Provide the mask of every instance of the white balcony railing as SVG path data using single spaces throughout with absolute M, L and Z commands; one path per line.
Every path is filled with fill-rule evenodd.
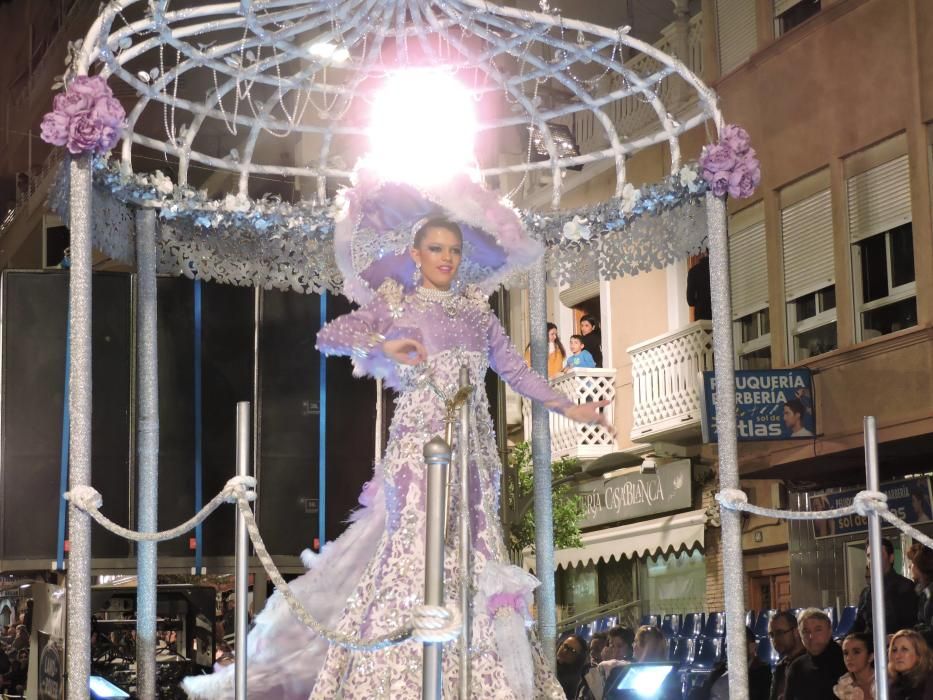
M 698 387 L 698 373 L 713 369 L 712 325 L 710 321 L 696 321 L 676 331 L 651 339 L 628 348 L 632 361 L 633 391 L 633 412 L 634 416 L 631 439 L 636 442 L 663 435 L 673 437 L 678 433 L 697 433 L 700 425 L 700 403 L 702 399 Z
M 573 457 L 583 460 L 592 460 L 617 450 L 614 436 L 600 425 L 585 425 L 574 422 L 556 413 L 550 413 L 551 455 L 554 460 L 566 457 Z M 615 369 L 574 369 L 551 380 L 554 389 L 576 403 L 607 400 L 611 402 L 603 409 L 610 425 L 614 424 Z M 522 406 L 525 441 L 529 440 L 531 431 L 531 401 L 523 399 Z

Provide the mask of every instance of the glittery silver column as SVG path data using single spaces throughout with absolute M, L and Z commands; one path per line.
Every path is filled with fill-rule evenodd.
M 544 655 L 553 668 L 555 658 L 556 628 L 552 494 L 551 452 L 548 409 L 538 401 L 533 401 L 531 440 L 533 465 L 536 574 L 541 583 L 536 592 L 539 637 Z M 531 355 L 533 369 L 544 377 L 548 377 L 547 366 L 548 346 L 547 342 L 546 275 L 545 260 L 543 256 L 529 271 L 529 291 Z
M 247 652 L 248 612 L 248 600 L 249 550 L 250 540 L 245 518 L 242 512 L 238 508 L 236 519 L 235 570 L 235 665 L 234 694 L 235 700 L 248 700 Z M 241 401 L 236 404 L 236 474 L 241 477 L 252 476 L 251 461 L 251 402 Z
M 157 509 L 159 442 L 156 260 L 156 214 L 154 209 L 143 209 L 136 212 L 136 240 L 137 372 L 138 397 L 137 414 L 138 490 L 138 530 L 142 532 L 157 532 Z M 156 692 L 156 609 L 157 587 L 157 542 L 139 542 L 138 547 L 137 629 L 137 696 L 143 700 L 154 700 Z
M 472 401 L 466 401 L 459 409 L 459 432 L 457 449 L 458 453 L 460 490 L 459 519 L 460 600 L 462 625 L 460 638 L 459 679 L 460 698 L 471 698 L 471 663 L 470 654 L 472 635 L 472 614 L 471 605 L 473 598 L 472 540 L 470 522 L 471 504 L 469 487 L 470 479 L 470 415 L 472 408 Z M 459 369 L 459 387 L 468 387 L 470 383 L 469 367 L 465 365 Z
M 451 447 L 438 435 L 424 445 L 423 452 L 427 473 L 425 550 L 425 605 L 444 606 L 444 564 L 445 546 L 444 539 L 446 516 L 446 493 L 451 454 Z M 429 642 L 424 644 L 423 651 L 422 700 L 442 700 L 442 665 L 443 643 Z
M 875 666 L 881 669 L 887 668 L 886 649 L 886 630 L 884 590 L 884 569 L 882 559 L 882 522 L 878 513 L 872 509 L 868 516 L 870 555 L 870 593 L 871 597 Z M 865 416 L 863 420 L 866 474 L 866 488 L 870 491 L 880 491 L 876 420 L 874 416 Z M 875 700 L 888 700 L 888 688 L 884 674 L 878 673 L 875 679 Z
M 91 169 L 88 155 L 72 159 L 70 166 L 70 246 L 71 260 L 69 298 L 71 359 L 69 383 L 70 431 L 69 489 L 91 484 L 92 390 L 91 338 L 92 260 L 91 230 Z M 69 508 L 69 554 L 67 562 L 67 627 L 66 638 L 67 700 L 86 700 L 89 696 L 90 650 L 90 585 L 91 527 L 90 517 L 75 508 Z
M 714 362 L 716 381 L 716 426 L 718 437 L 719 480 L 721 489 L 739 489 L 735 400 L 735 385 L 728 247 L 725 202 L 710 193 L 706 194 L 713 329 Z M 723 508 L 721 512 L 721 553 L 725 602 L 728 664 L 730 677 L 730 699 L 735 700 L 748 700 L 747 660 L 744 611 L 744 583 L 741 538 L 741 516 L 739 512 Z

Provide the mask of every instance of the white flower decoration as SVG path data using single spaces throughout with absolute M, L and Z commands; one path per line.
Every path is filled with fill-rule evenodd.
M 683 166 L 680 170 L 678 174 L 681 183 L 687 187 L 689 192 L 694 193 L 698 191 L 699 187 L 699 177 L 697 171 L 696 171 L 688 166 Z
M 568 240 L 572 241 L 585 240 L 589 240 L 592 235 L 592 231 L 587 222 L 587 220 L 578 216 L 574 216 L 572 220 L 564 224 L 563 229 L 563 236 Z
M 225 211 L 230 212 L 242 213 L 247 212 L 250 208 L 250 204 L 248 198 L 240 194 L 237 195 L 229 194 L 225 196 L 223 207 Z
M 344 193 L 343 190 L 339 190 L 335 195 L 331 211 L 334 222 L 338 223 L 344 220 L 349 214 L 349 202 Z
M 167 195 L 172 194 L 174 190 L 174 184 L 169 177 L 157 169 L 151 176 L 151 183 L 159 193 Z
M 623 188 L 621 197 L 622 201 L 622 211 L 627 214 L 631 213 L 641 196 L 640 190 L 635 188 L 631 183 L 627 183 Z

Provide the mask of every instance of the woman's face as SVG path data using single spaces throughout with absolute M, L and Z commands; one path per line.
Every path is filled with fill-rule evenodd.
M 570 636 L 562 642 L 557 651 L 556 659 L 558 663 L 565 664 L 574 664 L 580 661 L 581 657 L 584 652 L 584 647 L 580 640 L 574 636 Z
M 462 259 L 462 244 L 460 238 L 453 232 L 443 227 L 428 227 L 419 246 L 411 250 L 411 256 L 415 263 L 420 266 L 422 274 L 422 283 L 424 287 L 442 290 L 449 290 L 455 278 Z
M 915 645 L 908 637 L 899 637 L 892 642 L 889 652 L 892 666 L 897 673 L 905 673 L 910 671 L 917 663 L 919 659 Z
M 869 667 L 873 659 L 873 654 L 869 654 L 863 641 L 855 639 L 846 639 L 843 644 L 844 663 L 848 671 L 854 674 L 858 673 Z
M 553 343 L 557 341 L 558 337 L 558 332 L 556 328 L 550 328 L 548 331 L 548 338 L 549 342 Z
M 591 333 L 595 329 L 592 323 L 586 320 L 582 320 L 580 326 L 582 334 L 587 335 Z

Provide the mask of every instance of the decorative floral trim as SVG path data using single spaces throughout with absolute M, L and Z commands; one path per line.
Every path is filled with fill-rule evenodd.
M 45 115 L 41 123 L 41 139 L 52 145 L 65 146 L 72 155 L 79 155 L 88 153 L 103 154 L 111 150 L 119 140 L 126 114 L 119 101 L 114 98 L 112 91 L 103 76 L 77 76 L 69 83 L 64 92 L 55 96 L 53 100 L 53 110 Z
M 750 138 L 746 130 L 736 125 L 725 125 L 720 134 L 720 140 L 717 144 L 704 146 L 699 163 L 704 179 L 715 196 L 722 198 L 729 196 L 736 198 L 748 198 L 753 194 L 761 180 L 760 164 L 755 151 L 750 144 Z

